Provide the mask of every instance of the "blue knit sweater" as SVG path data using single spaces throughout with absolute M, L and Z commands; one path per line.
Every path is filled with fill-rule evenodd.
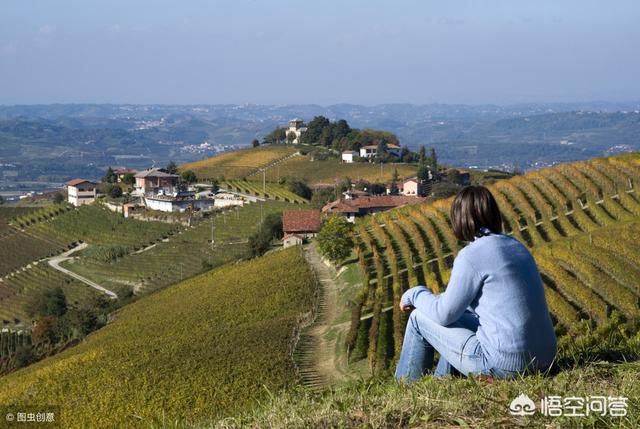
M 477 337 L 492 367 L 519 372 L 532 362 L 534 367 L 543 368 L 549 365 L 556 355 L 556 338 L 547 306 L 542 283 L 535 261 L 525 246 L 515 239 L 502 234 L 490 234 L 476 239 L 460 251 L 454 262 L 450 280 L 445 292 L 435 296 L 430 289 L 420 286 L 409 289 L 402 297 L 403 304 L 412 306 L 440 325 L 446 326 L 454 322 L 469 308 L 480 318 Z

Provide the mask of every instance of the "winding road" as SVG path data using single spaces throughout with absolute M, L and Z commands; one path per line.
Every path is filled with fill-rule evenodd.
M 112 299 L 116 299 L 118 298 L 117 294 L 80 275 L 60 266 L 62 262 L 73 259 L 72 254 L 78 251 L 85 249 L 89 245 L 86 243 L 82 243 L 68 251 L 48 259 L 48 264 L 53 268 L 84 283 L 97 290 L 104 293 Z

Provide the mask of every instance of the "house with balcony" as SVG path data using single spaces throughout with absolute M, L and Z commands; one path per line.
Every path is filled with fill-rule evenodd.
M 170 174 L 156 168 L 150 169 L 138 172 L 135 176 L 136 183 L 135 184 L 135 190 L 138 195 L 145 195 L 153 193 L 156 194 L 161 191 L 165 193 L 173 193 L 178 184 L 179 176 L 175 174 Z

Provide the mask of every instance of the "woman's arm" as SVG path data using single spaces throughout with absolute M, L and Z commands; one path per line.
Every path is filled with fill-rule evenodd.
M 458 320 L 477 295 L 483 283 L 481 276 L 463 256 L 459 255 L 455 260 L 450 280 L 445 292 L 435 296 L 431 290 L 422 285 L 409 289 L 403 294 L 400 305 L 402 307 L 414 307 L 419 311 L 442 326 L 446 326 Z

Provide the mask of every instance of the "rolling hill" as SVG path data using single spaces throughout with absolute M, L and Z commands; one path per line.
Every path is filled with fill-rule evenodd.
M 201 180 L 221 180 L 246 179 L 250 181 L 263 181 L 262 170 L 265 170 L 264 179 L 269 182 L 276 182 L 284 178 L 294 178 L 304 180 L 311 185 L 326 184 L 333 184 L 338 179 L 342 178 L 359 179 L 377 182 L 390 181 L 394 168 L 398 168 L 399 177 L 409 177 L 415 175 L 417 166 L 409 164 L 387 164 L 359 163 L 346 164 L 341 162 L 339 158 L 315 159 L 312 150 L 315 148 L 303 145 L 271 145 L 245 149 L 182 165 L 181 170 L 193 170 Z
M 90 336 L 80 345 L 2 378 L 0 390 L 0 403 L 9 406 L 29 405 L 45 407 L 52 403 L 61 406 L 58 422 L 65 428 L 147 427 L 164 421 L 187 420 L 221 417 L 254 405 L 257 401 L 294 384 L 298 378 L 291 355 L 300 321 L 311 314 L 316 282 L 298 247 L 269 254 L 259 259 L 226 266 L 191 279 L 130 304 L 117 313 L 114 322 Z

